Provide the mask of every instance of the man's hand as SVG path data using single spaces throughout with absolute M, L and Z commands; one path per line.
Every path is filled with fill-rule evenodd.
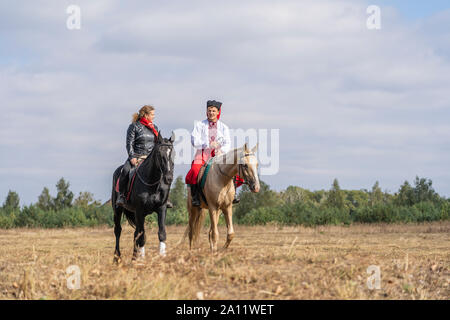
M 137 158 L 132 158 L 130 161 L 130 163 L 134 166 L 136 166 L 137 162 Z
M 210 148 L 214 149 L 218 149 L 220 146 L 220 144 L 218 142 L 214 141 L 213 140 L 210 144 Z

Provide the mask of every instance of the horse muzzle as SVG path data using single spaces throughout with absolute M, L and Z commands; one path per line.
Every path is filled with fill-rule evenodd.
M 259 183 L 260 182 L 256 183 L 252 181 L 253 182 L 249 183 L 249 188 L 252 193 L 258 193 L 260 190 L 260 185 Z

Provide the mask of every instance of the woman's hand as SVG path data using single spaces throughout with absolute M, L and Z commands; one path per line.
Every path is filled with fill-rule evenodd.
M 130 163 L 134 166 L 136 166 L 137 162 L 137 158 L 132 158 L 130 161 Z

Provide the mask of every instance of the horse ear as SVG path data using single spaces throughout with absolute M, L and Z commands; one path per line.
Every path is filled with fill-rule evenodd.
M 158 137 L 157 142 L 160 143 L 162 142 L 162 138 L 161 133 L 162 132 L 158 131 Z
M 169 140 L 172 144 L 175 140 L 175 135 L 173 131 L 172 132 L 171 137 L 170 136 Z
M 256 153 L 258 146 L 258 142 L 253 149 L 251 151 L 252 153 Z
M 248 152 L 248 146 L 246 142 L 244 145 L 244 151 L 247 152 Z

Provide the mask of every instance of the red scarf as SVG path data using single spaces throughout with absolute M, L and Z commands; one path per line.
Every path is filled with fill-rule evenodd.
M 140 123 L 144 125 L 153 131 L 153 132 L 156 138 L 157 136 L 158 138 L 158 133 L 155 128 L 152 122 L 149 122 L 146 118 L 142 117 L 141 119 L 140 117 Z

